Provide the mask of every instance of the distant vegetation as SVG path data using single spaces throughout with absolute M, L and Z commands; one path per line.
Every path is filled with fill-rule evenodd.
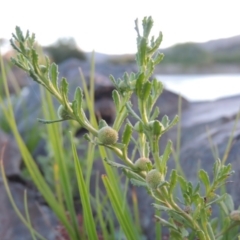
M 51 56 L 52 60 L 58 64 L 62 62 L 67 59 L 72 58 L 76 58 L 80 60 L 86 60 L 86 56 L 84 52 L 79 49 L 74 39 L 72 38 L 62 38 L 64 39 L 59 39 L 56 43 L 47 47 L 44 47 L 44 51 L 45 51 Z
M 162 62 L 163 64 L 167 64 L 171 63 L 172 64 L 193 65 L 199 64 L 203 65 L 207 64 L 212 61 L 211 60 L 211 55 L 203 49 L 196 44 L 194 43 L 187 43 L 183 44 L 178 44 L 172 47 L 162 51 L 165 54 L 164 58 Z
M 222 47 L 220 46 L 214 49 L 210 49 L 204 46 L 208 45 L 194 43 L 190 43 L 178 44 L 174 46 L 162 51 L 165 55 L 164 59 L 162 63 L 167 64 L 171 63 L 172 64 L 193 65 L 197 65 L 218 64 L 236 64 L 240 63 L 240 41 L 238 45 L 231 45 Z

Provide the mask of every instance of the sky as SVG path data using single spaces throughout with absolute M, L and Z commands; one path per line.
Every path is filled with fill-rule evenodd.
M 136 53 L 136 34 L 134 22 L 137 17 L 140 25 L 143 16 L 152 16 L 154 23 L 152 34 L 157 36 L 160 30 L 163 34 L 163 40 L 161 48 L 165 48 L 173 45 L 177 43 L 190 42 L 203 42 L 215 39 L 224 38 L 240 35 L 240 30 L 239 0 L 149 0 L 145 1 L 117 0 L 67 0 L 44 0 L 40 1 L 36 0 L 2 0 L 0 6 L 0 38 L 10 39 L 16 25 L 21 27 L 24 31 L 28 30 L 35 33 L 38 43 L 45 46 L 54 43 L 57 39 L 65 37 L 73 37 L 81 49 L 88 52 L 93 51 L 110 54 Z

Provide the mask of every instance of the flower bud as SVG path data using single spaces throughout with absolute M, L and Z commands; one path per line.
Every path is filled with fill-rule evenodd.
M 163 179 L 162 180 L 162 175 L 157 169 L 153 169 L 147 173 L 146 179 L 147 185 L 148 183 L 149 188 L 153 189 L 157 189 L 158 185 L 160 184 Z
M 108 126 L 106 126 L 102 128 L 98 131 L 98 138 L 100 142 L 106 145 L 111 145 L 116 143 L 118 139 L 118 132 L 112 128 Z
M 136 169 L 140 171 L 148 171 L 148 165 L 151 165 L 152 167 L 152 163 L 150 159 L 148 158 L 142 157 L 138 159 L 137 160 L 134 164 Z
M 230 213 L 230 218 L 234 221 L 240 221 L 240 210 L 235 210 Z

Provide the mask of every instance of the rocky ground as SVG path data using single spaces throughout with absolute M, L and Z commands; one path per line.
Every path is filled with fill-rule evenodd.
M 181 125 L 181 148 L 180 157 L 181 165 L 188 179 L 195 183 L 197 180 L 197 170 L 199 166 L 204 169 L 211 175 L 214 162 L 214 158 L 210 148 L 209 135 L 213 143 L 217 146 L 220 159 L 223 157 L 240 105 L 240 96 L 233 97 L 207 102 L 189 102 L 183 98 Z M 0 129 L 0 149 L 5 145 L 4 163 L 11 190 L 19 208 L 24 212 L 23 197 L 24 189 L 27 189 L 28 195 L 28 201 L 30 216 L 34 227 L 49 240 L 56 239 L 56 233 L 55 228 L 57 224 L 57 220 L 51 211 L 45 204 L 39 201 L 39 195 L 34 187 L 30 184 L 22 180 L 20 176 L 21 156 L 14 140 L 10 133 L 6 133 Z M 40 111 L 40 95 L 38 86 L 23 74 L 19 75 L 17 73 L 16 79 L 24 83 L 25 88 L 21 92 L 19 96 L 15 97 L 16 104 L 14 109 L 19 131 L 26 142 L 30 136 L 31 129 L 34 129 L 38 123 L 36 117 L 42 117 Z M 118 66 L 110 64 L 97 63 L 95 69 L 95 75 L 96 89 L 95 96 L 96 114 L 100 114 L 104 118 L 111 124 L 114 117 L 115 111 L 111 98 L 111 92 L 114 88 L 108 78 L 109 74 L 113 74 L 116 78 L 121 77 L 124 71 L 135 71 L 133 66 Z M 32 238 L 13 210 L 7 196 L 0 175 L 0 239 L 7 240 L 20 239 L 27 240 Z M 240 186 L 238 182 L 240 175 L 240 127 L 239 124 L 234 134 L 232 146 L 228 154 L 228 158 L 227 162 L 232 164 L 235 173 L 231 178 L 232 182 L 227 184 L 227 191 L 233 196 L 236 208 L 240 203 Z M 68 79 L 70 84 L 70 97 L 76 86 L 80 85 L 79 74 L 79 66 L 87 77 L 89 70 L 89 64 L 72 59 L 61 64 L 59 68 L 60 74 Z M 152 226 L 154 225 L 152 221 L 153 210 L 150 206 L 151 200 L 146 193 L 145 189 L 141 188 L 136 188 L 139 199 L 139 206 L 141 206 L 140 217 L 144 231 L 149 239 L 154 239 Z M 165 90 L 157 103 L 161 111 L 160 119 L 165 113 L 172 119 L 177 112 L 178 100 L 178 96 L 166 90 Z M 175 146 L 177 137 L 177 130 L 174 128 L 164 136 L 161 142 L 161 146 L 164 147 L 168 139 L 171 139 Z M 40 154 L 44 154 L 44 142 L 40 139 L 33 153 L 35 157 Z M 103 171 L 99 160 L 95 165 L 95 170 Z M 174 168 L 174 162 L 172 158 L 169 162 L 169 169 Z M 24 79 L 18 79 L 21 75 Z M 0 113 L 0 120 L 3 114 Z

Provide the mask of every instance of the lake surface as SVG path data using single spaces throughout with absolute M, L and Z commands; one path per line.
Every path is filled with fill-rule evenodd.
M 171 91 L 181 95 L 191 101 L 197 101 L 214 100 L 219 98 L 232 96 L 236 95 L 240 95 L 240 74 L 235 74 L 231 75 L 227 74 L 223 74 L 219 75 L 157 75 L 156 77 L 164 84 L 165 88 Z

